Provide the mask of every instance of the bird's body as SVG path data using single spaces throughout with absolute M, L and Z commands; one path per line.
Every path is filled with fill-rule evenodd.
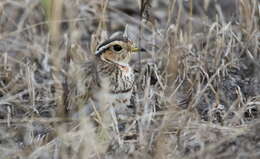
M 125 108 L 129 104 L 132 93 L 134 81 L 134 75 L 133 71 L 131 67 L 128 63 L 129 62 L 133 52 L 139 51 L 133 47 L 133 43 L 129 40 L 125 38 L 113 38 L 115 39 L 110 39 L 101 43 L 97 49 L 96 48 L 95 56 L 92 60 L 88 61 L 81 67 L 81 71 L 83 75 L 83 82 L 85 86 L 86 91 L 88 94 L 87 103 L 84 109 L 84 113 L 87 114 L 91 113 L 95 110 L 100 112 L 104 112 L 112 107 L 116 109 L 114 110 Z
M 91 113 L 93 110 L 93 106 L 100 111 L 105 111 L 109 106 L 119 107 L 123 105 L 127 105 L 130 103 L 130 99 L 132 94 L 132 90 L 134 82 L 134 75 L 131 66 L 124 66 L 123 68 L 115 64 L 111 64 L 103 61 L 97 57 L 92 61 L 87 63 L 83 66 L 86 77 L 87 90 L 91 92 L 86 110 L 87 110 L 87 113 Z
M 69 71 L 70 85 L 70 99 L 68 109 L 72 118 L 81 119 L 82 126 L 88 126 L 89 132 L 94 140 L 98 142 L 102 142 L 102 147 L 100 147 L 100 151 L 105 153 L 111 143 L 114 145 L 113 141 L 117 141 L 121 143 L 121 136 L 124 131 L 134 115 L 134 110 L 130 107 L 128 107 L 131 99 L 135 81 L 133 70 L 129 64 L 129 62 L 132 56 L 133 52 L 142 51 L 139 49 L 134 47 L 133 43 L 127 39 L 122 37 L 112 38 L 101 43 L 97 48 L 94 55 L 82 64 L 79 65 L 72 63 Z M 96 154 L 96 146 L 94 151 Z M 89 128 L 94 128 L 94 130 Z M 110 140 L 115 139 L 117 140 Z

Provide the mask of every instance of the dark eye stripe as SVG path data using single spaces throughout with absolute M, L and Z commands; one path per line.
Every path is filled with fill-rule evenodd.
M 98 56 L 99 56 L 104 52 L 109 49 L 109 47 L 105 47 L 103 48 L 99 48 L 99 50 L 97 50 L 95 54 Z
M 127 38 L 123 37 L 118 37 L 114 38 L 107 40 L 100 44 L 98 48 L 96 49 L 98 50 L 102 47 L 114 41 L 121 41 L 125 42 L 129 41 Z
M 96 56 L 100 56 L 103 52 L 110 48 L 111 45 L 109 44 L 115 41 L 129 42 L 129 39 L 125 37 L 114 37 L 116 38 L 109 39 L 100 44 L 97 48 L 95 54 Z

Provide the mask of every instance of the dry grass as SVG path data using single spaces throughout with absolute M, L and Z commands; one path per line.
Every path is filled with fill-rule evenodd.
M 148 1 L 85 0 L 77 0 L 73 1 L 65 0 L 1 0 L 0 6 L 0 159 L 42 159 L 115 158 L 154 158 L 158 159 L 175 158 L 217 158 L 260 158 L 260 62 L 260 5 L 258 0 L 219 0 L 217 4 L 214 0 L 194 0 L 186 1 L 174 0 Z M 131 63 L 136 68 L 136 89 L 131 106 L 135 113 L 123 122 L 117 122 L 115 115 L 112 130 L 108 132 L 103 129 L 98 129 L 90 117 L 71 118 L 70 113 L 76 111 L 84 104 L 84 98 L 74 96 L 73 91 L 74 86 L 81 87 L 80 76 L 76 73 L 80 63 L 88 59 L 98 43 L 116 31 L 124 31 L 126 24 L 128 29 L 128 36 L 148 51 L 135 57 Z M 102 125 L 102 120 L 98 118 L 98 122 Z

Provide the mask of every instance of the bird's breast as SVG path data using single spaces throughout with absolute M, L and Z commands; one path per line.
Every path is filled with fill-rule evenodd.
M 132 90 L 134 82 L 134 74 L 131 67 L 128 67 L 123 70 L 119 68 L 115 69 L 111 69 L 109 73 L 109 71 L 105 72 L 102 73 L 100 77 L 100 89 L 97 93 L 96 99 L 98 97 L 98 101 L 102 101 L 102 105 L 107 104 L 112 105 L 110 104 L 115 105 L 120 104 L 127 105 L 130 103 L 130 99 L 132 94 Z
M 115 94 L 119 94 L 126 93 L 132 90 L 133 85 L 134 81 L 134 75 L 131 67 L 125 67 L 124 65 L 124 69 L 119 68 L 116 72 L 115 70 L 115 75 L 110 78 L 110 92 Z

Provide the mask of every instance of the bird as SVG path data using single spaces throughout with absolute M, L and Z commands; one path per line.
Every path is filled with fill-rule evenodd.
M 128 104 L 129 105 L 133 90 L 135 78 L 133 68 L 129 64 L 130 61 L 134 53 L 139 52 L 144 50 L 137 47 L 133 41 L 124 36 L 117 36 L 112 38 L 111 38 L 104 41 L 99 44 L 96 49 L 93 57 L 81 65 L 78 71 L 81 76 L 80 80 L 76 81 L 78 90 L 82 90 L 76 96 L 82 98 L 84 95 L 84 100 L 83 109 L 76 113 L 78 117 L 80 113 L 81 116 L 92 114 L 97 112 L 101 114 L 104 114 L 110 110 L 108 109 L 112 109 L 116 112 L 124 111 Z
M 68 102 L 67 109 L 69 119 L 72 119 L 84 136 L 86 134 L 87 138 L 83 141 L 90 143 L 100 143 L 93 147 L 89 147 L 85 150 L 96 155 L 96 151 L 102 154 L 109 150 L 112 146 L 113 149 L 124 142 L 124 136 L 128 131 L 128 123 L 134 121 L 133 119 L 135 116 L 133 109 L 129 111 L 129 106 L 132 102 L 135 85 L 135 76 L 133 66 L 129 64 L 135 53 L 146 51 L 143 49 L 138 48 L 134 42 L 124 35 L 118 35 L 102 41 L 93 49 L 93 53 L 89 54 L 88 58 L 81 58 L 80 53 L 85 54 L 85 52 L 76 48 L 71 48 L 71 60 L 68 67 L 67 77 L 68 87 Z

